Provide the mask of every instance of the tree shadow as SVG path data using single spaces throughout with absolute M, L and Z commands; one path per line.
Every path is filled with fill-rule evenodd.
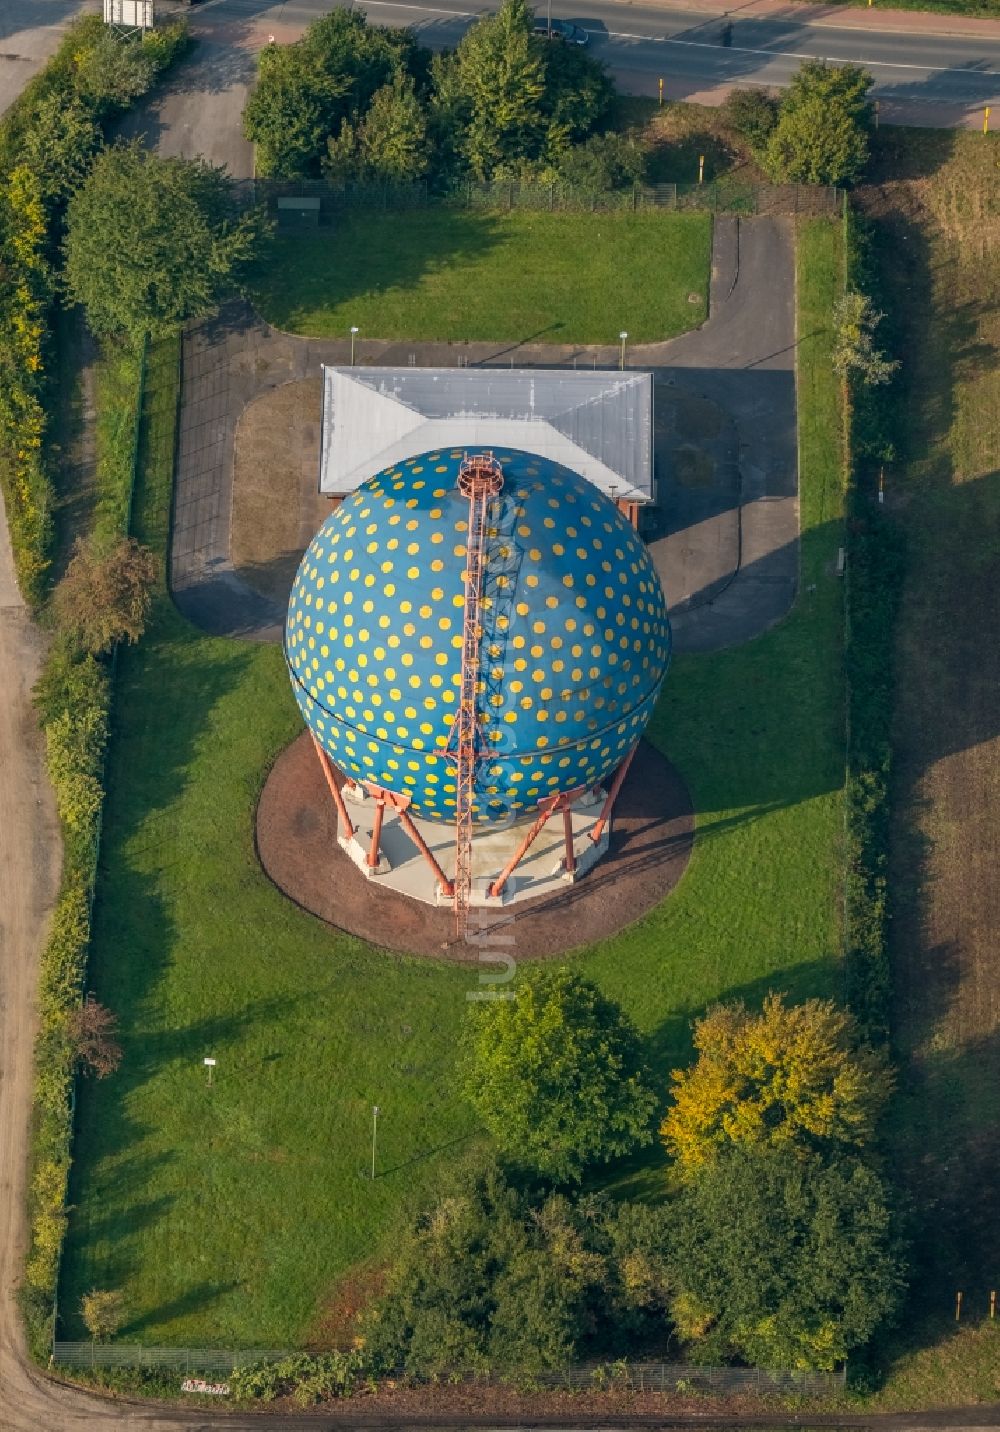
M 386 197 L 386 208 L 336 209 L 334 228 L 276 238 L 272 251 L 250 276 L 249 285 L 256 305 L 280 330 L 294 330 L 305 314 L 413 288 L 429 275 L 480 259 L 506 238 L 504 218 L 489 211 L 431 204 L 401 213 L 392 206 L 391 190 Z M 399 225 L 406 227 L 405 243 L 400 242 Z M 299 189 L 314 187 L 304 182 Z
M 898 424 L 899 460 L 886 467 L 887 505 L 876 503 L 877 469 L 864 474 L 872 505 L 858 520 L 893 524 L 905 544 L 906 567 L 893 654 L 895 686 L 889 879 L 893 1041 L 899 1066 L 899 1087 L 887 1128 L 894 1175 L 909 1205 L 914 1273 L 904 1327 L 870 1358 L 874 1372 L 957 1334 L 954 1297 L 962 1290 L 966 1317 L 986 1317 L 990 1291 L 1000 1285 L 1000 1229 L 991 1198 L 1000 1146 L 1000 1020 L 992 934 L 1000 921 L 995 870 L 995 821 L 990 780 L 1000 728 L 1000 661 L 994 636 L 1000 621 L 996 534 L 1000 531 L 1000 476 L 988 436 L 965 451 L 985 455 L 980 473 L 966 455 L 964 472 L 957 470 L 959 434 L 969 394 L 996 365 L 995 300 L 974 267 L 949 251 L 960 239 L 933 210 L 924 182 L 960 158 L 956 136 L 945 132 L 912 134 L 886 129 L 875 146 L 873 177 L 882 187 L 860 190 L 858 202 L 874 226 L 876 269 L 886 310 L 884 342 L 904 359 L 890 402 L 906 419 Z
M 192 1284 L 176 1297 L 154 1306 L 141 1315 L 129 1320 L 122 1328 L 115 1342 L 141 1341 L 143 1332 L 151 1328 L 158 1328 L 174 1320 L 179 1320 L 193 1314 L 202 1315 L 221 1299 L 238 1288 L 239 1284 L 234 1281 L 213 1282 L 204 1281 Z

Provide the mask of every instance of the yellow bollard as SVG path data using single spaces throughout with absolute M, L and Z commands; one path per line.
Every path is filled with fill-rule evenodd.
M 984 112 L 983 133 L 988 135 L 989 131 L 989 122 L 991 111 L 990 107 L 986 105 Z
M 699 156 L 699 164 L 698 183 L 701 184 L 703 180 L 705 157 L 703 154 Z
M 658 89 L 659 105 L 662 107 L 664 100 L 664 80 L 659 77 L 658 84 Z
M 960 1321 L 963 1295 L 961 1291 L 956 1292 L 956 1299 L 955 1320 L 956 1322 Z

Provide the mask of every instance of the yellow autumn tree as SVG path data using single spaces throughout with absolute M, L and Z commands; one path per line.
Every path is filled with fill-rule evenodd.
M 726 1147 L 800 1147 L 804 1150 L 863 1147 L 872 1139 L 876 1122 L 893 1083 L 886 1059 L 858 1043 L 854 1018 L 831 1002 L 815 999 L 787 1007 L 780 995 L 769 995 L 759 1014 L 738 1003 L 713 1007 L 694 1026 L 694 1044 L 699 1056 L 690 1069 L 672 1071 L 672 1104 L 660 1128 L 663 1141 L 682 1172 L 690 1172 L 710 1164 Z

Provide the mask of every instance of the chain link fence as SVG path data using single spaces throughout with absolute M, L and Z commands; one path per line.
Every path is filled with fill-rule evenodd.
M 559 1390 L 616 1388 L 645 1392 L 710 1391 L 736 1393 L 775 1392 L 824 1395 L 844 1387 L 847 1369 L 828 1372 L 799 1369 L 768 1369 L 693 1365 L 677 1363 L 619 1361 L 611 1363 L 592 1363 L 532 1374 L 527 1379 L 532 1385 Z M 99 1344 L 91 1342 L 57 1342 L 54 1347 L 54 1364 L 66 1368 L 151 1368 L 175 1371 L 187 1375 L 205 1373 L 232 1373 L 236 1367 L 256 1362 L 278 1362 L 296 1354 L 286 1350 L 264 1349 L 233 1350 L 151 1347 L 138 1344 Z M 511 1378 L 469 1373 L 457 1379 L 468 1383 L 490 1385 Z
M 339 214 L 361 211 L 402 211 L 435 207 L 469 210 L 598 212 L 681 211 L 705 211 L 743 215 L 839 216 L 843 208 L 845 191 L 833 186 L 754 184 L 729 176 L 705 183 L 637 185 L 621 190 L 599 193 L 560 183 L 542 185 L 515 181 L 463 181 L 440 193 L 426 183 L 355 183 L 336 185 L 319 180 L 244 180 L 236 187 L 244 204 L 264 204 L 282 229 L 309 231 L 334 224 Z M 310 201 L 297 208 L 295 200 Z

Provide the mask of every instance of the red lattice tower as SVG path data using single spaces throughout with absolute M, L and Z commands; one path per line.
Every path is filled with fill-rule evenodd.
M 454 761 L 456 782 L 456 847 L 454 901 L 457 935 L 465 938 L 472 883 L 472 853 L 473 805 L 477 762 L 489 752 L 477 750 L 479 719 L 476 690 L 480 680 L 482 627 L 481 608 L 484 567 L 487 555 L 490 503 L 503 487 L 503 470 L 490 452 L 466 458 L 461 465 L 458 480 L 459 491 L 469 500 L 469 511 L 462 650 L 460 702 L 453 729 L 449 754 Z

